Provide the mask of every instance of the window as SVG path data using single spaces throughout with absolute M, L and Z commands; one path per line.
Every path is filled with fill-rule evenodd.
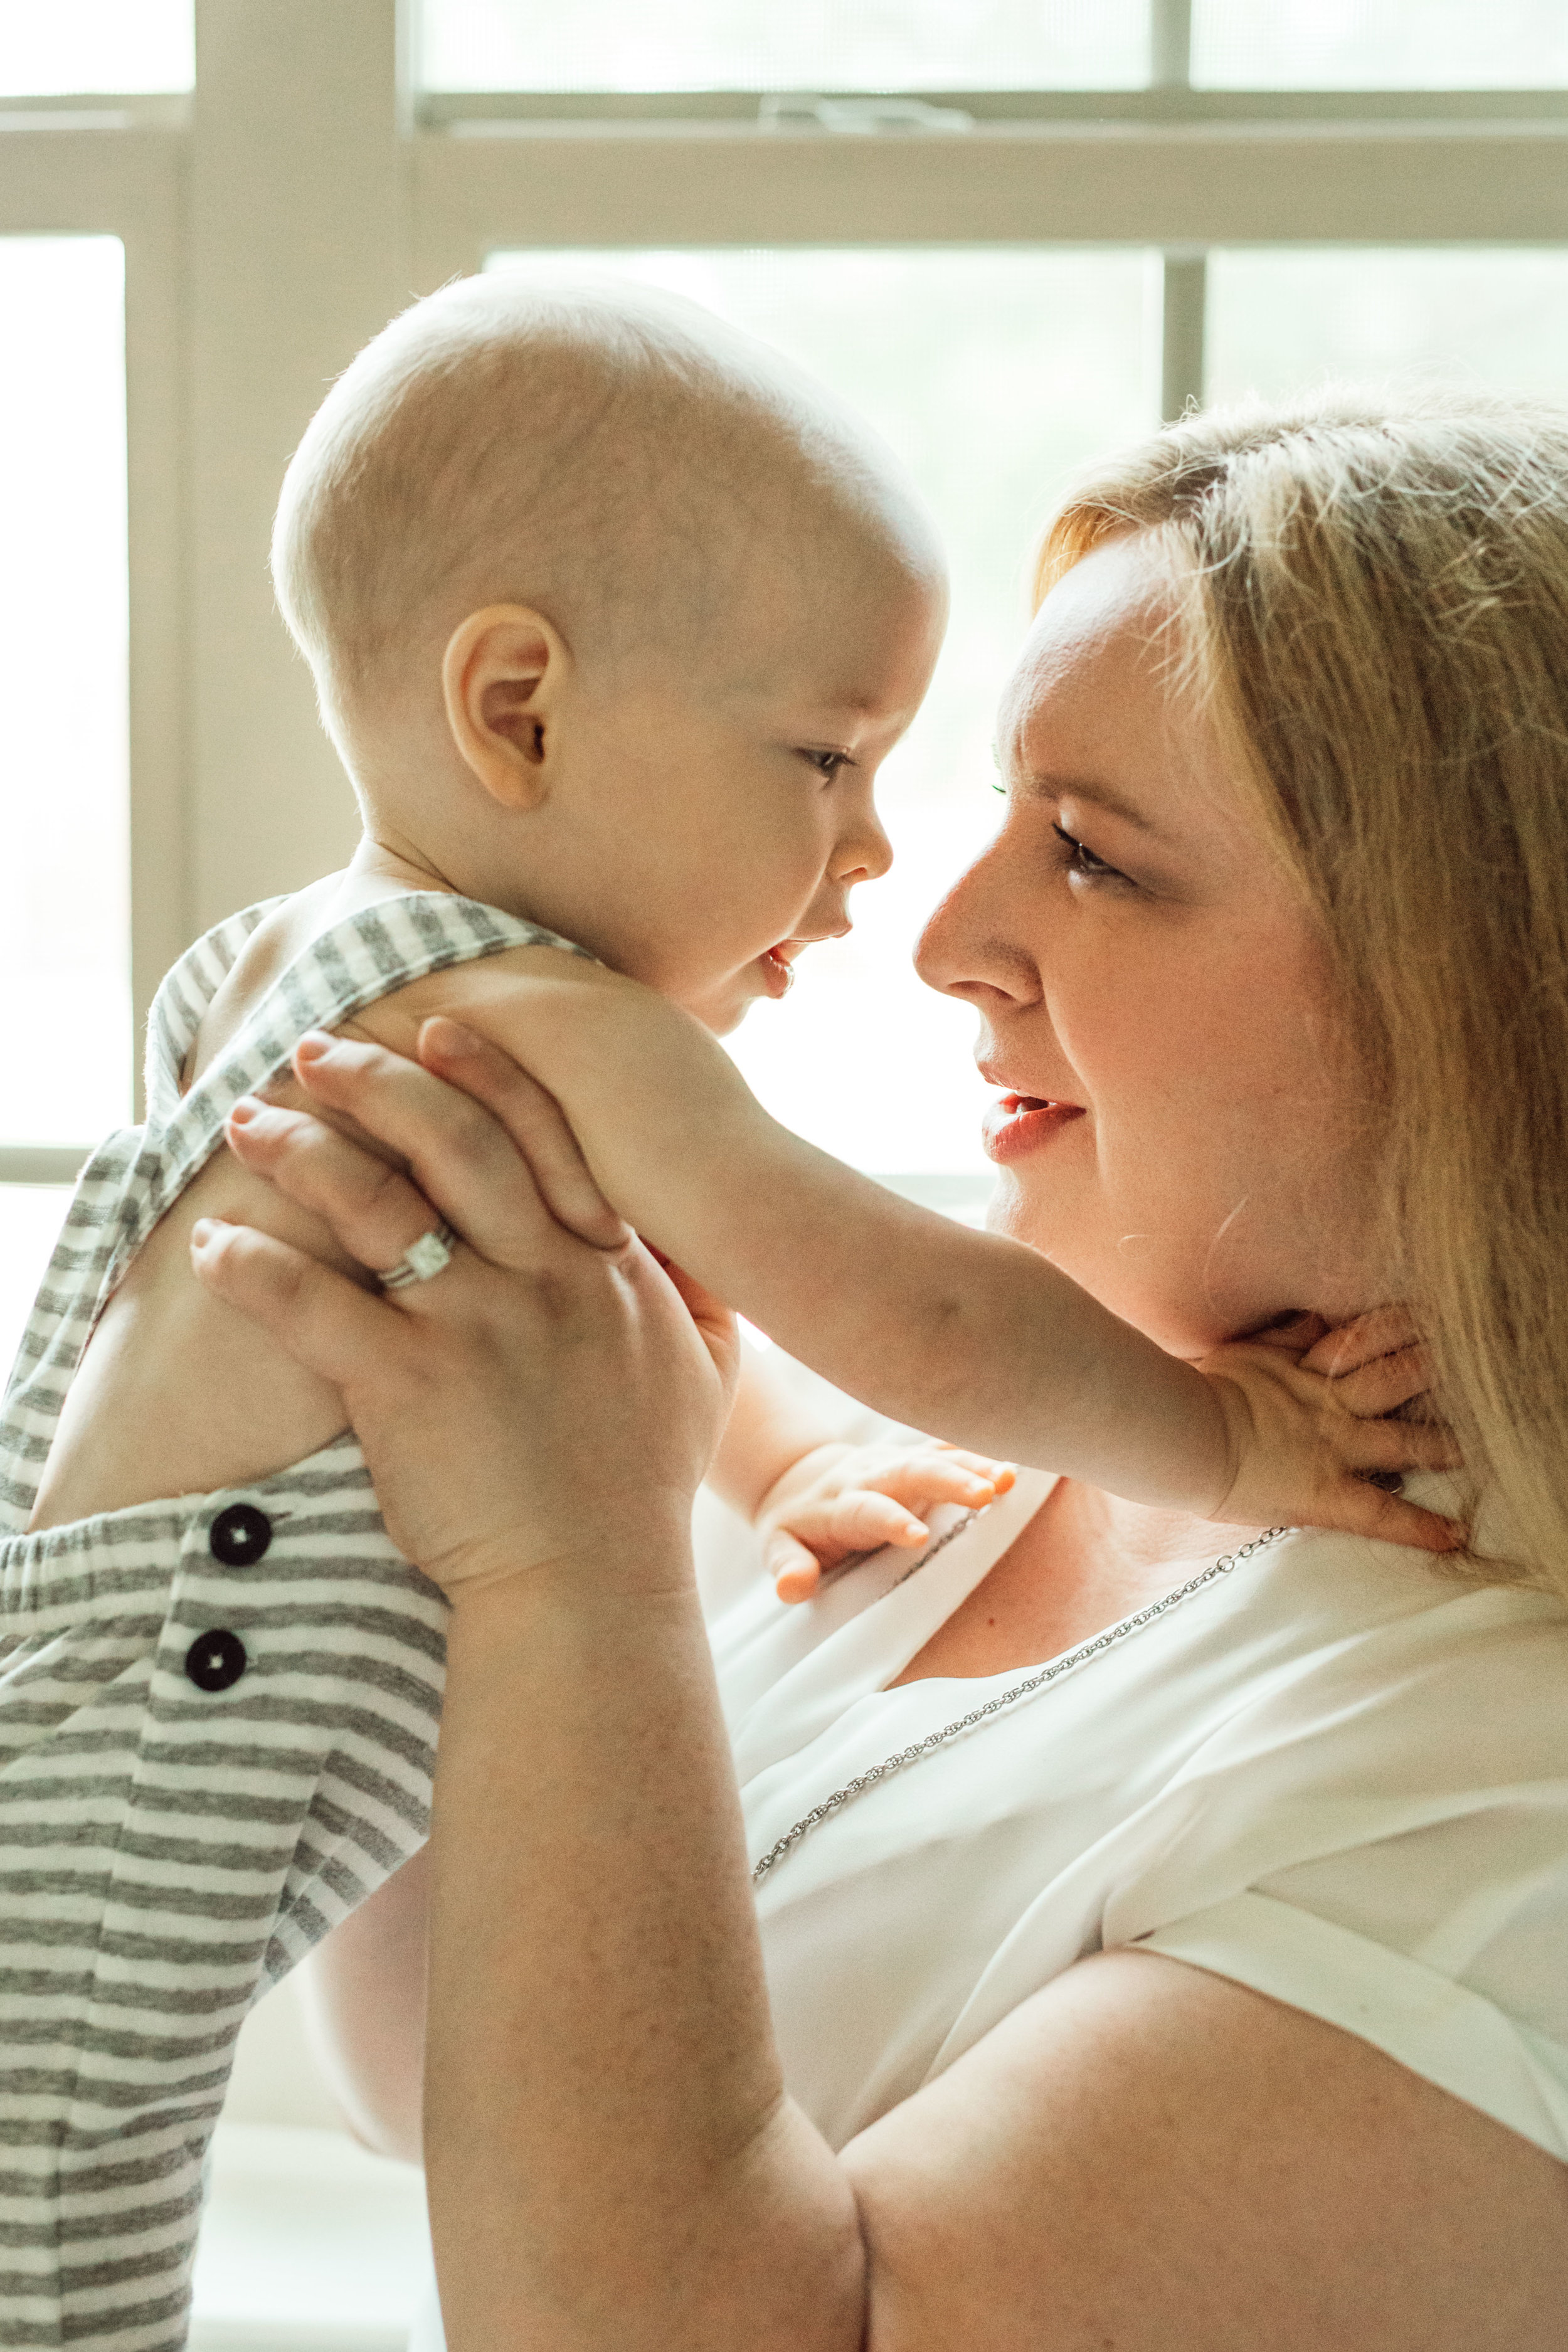
M 1328 376 L 1365 382 L 1391 376 L 1437 379 L 1561 400 L 1568 395 L 1568 251 L 1447 247 L 1438 248 L 1226 249 L 1211 254 L 1208 266 L 1207 377 L 1211 397 L 1254 392 L 1275 397 Z
M 118 93 L 180 92 L 190 89 L 195 79 L 194 0 L 48 0 L 48 5 L 32 5 L 32 0 L 7 0 L 0 9 L 0 96 Z
M 7 855 L 0 872 L 0 989 L 11 1006 L 37 1005 L 40 1020 L 11 1026 L 0 1114 L 0 1144 L 83 1144 L 130 1115 L 132 1041 L 129 967 L 127 759 L 127 585 L 122 246 L 111 237 L 0 237 L 0 332 L 11 355 L 0 380 L 0 736 L 7 778 Z
M 1319 91 L 1389 89 L 1452 90 L 1545 87 L 1568 83 L 1568 17 L 1555 0 L 1192 0 L 1192 81 L 1198 86 L 1247 89 L 1301 89 Z
M 1095 89 L 1135 85 L 1148 79 L 1147 0 L 802 0 L 787 8 L 768 0 L 674 0 L 652 12 L 634 0 L 583 0 L 568 10 L 527 0 L 421 0 L 419 62 L 424 87 L 433 90 L 603 91 L 903 91 L 1047 87 Z
M 126 498 L 122 246 L 108 236 L 0 237 L 0 337 L 9 356 L 0 386 L 0 754 L 7 855 L 0 865 L 0 992 L 10 1010 L 0 1120 L 0 1174 L 68 1179 L 82 1144 L 130 1115 L 132 1053 L 128 908 Z M 7 1360 L 53 1240 L 67 1197 L 56 1184 L 0 1183 L 0 1350 Z

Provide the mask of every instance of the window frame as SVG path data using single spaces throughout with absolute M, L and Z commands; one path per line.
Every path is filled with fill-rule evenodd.
M 1205 253 L 1217 246 L 1568 245 L 1568 90 L 1245 92 L 1188 86 L 1189 0 L 1154 0 L 1154 82 L 1142 90 L 912 93 L 922 103 L 968 115 L 972 128 L 847 131 L 762 107 L 756 93 L 661 93 L 649 98 L 420 92 L 415 84 L 413 0 L 196 0 L 197 88 L 186 98 L 113 95 L 0 100 L 0 234 L 114 234 L 125 244 L 131 598 L 132 955 L 138 1036 L 159 976 L 195 933 L 247 900 L 295 886 L 342 859 L 353 837 L 353 806 L 316 720 L 310 681 L 274 614 L 264 572 L 268 522 L 282 465 L 327 383 L 392 310 L 501 247 L 1002 244 L 1140 247 L 1163 254 L 1163 408 L 1171 416 L 1204 390 Z M 79 1155 L 48 1138 L 0 1150 L 0 1182 L 59 1181 Z
M 129 733 L 132 992 L 134 1037 L 140 1039 L 157 982 L 186 941 L 186 910 L 181 668 L 183 417 L 180 255 L 182 125 L 167 103 L 128 100 L 87 107 L 79 100 L 31 108 L 12 100 L 0 111 L 0 234 L 13 236 L 113 235 L 124 247 L 129 601 Z M 0 1182 L 58 1183 L 73 1177 L 82 1154 L 70 1140 L 50 1138 L 0 1148 Z

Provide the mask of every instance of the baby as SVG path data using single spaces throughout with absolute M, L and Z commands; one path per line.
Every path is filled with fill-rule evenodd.
M 290 1101 L 289 1058 L 308 1031 L 335 1029 L 412 1054 L 429 1018 L 450 1014 L 527 1055 L 544 973 L 582 972 L 571 1005 L 637 981 L 678 1013 L 677 1050 L 785 992 L 804 948 L 848 929 L 848 893 L 889 865 L 871 784 L 924 695 L 945 616 L 942 563 L 929 524 L 884 454 L 805 381 L 693 309 L 633 295 L 552 297 L 503 276 L 451 286 L 393 323 L 333 387 L 288 471 L 273 551 L 279 594 L 363 812 L 363 841 L 346 871 L 219 926 L 169 974 L 152 1015 L 146 1129 L 111 1139 L 87 1168 L 28 1329 L 0 1431 L 0 1850 L 8 1946 L 0 1999 L 10 2236 L 0 2334 L 150 2350 L 184 2342 L 203 2158 L 247 2007 L 423 1842 L 441 1685 L 444 1603 L 388 1539 L 339 1401 L 192 1277 L 190 1230 L 204 1216 L 257 1224 L 342 1264 L 329 1234 L 220 1147 L 260 1088 Z M 1213 1382 L 1137 1338 L 1027 1251 L 930 1219 L 835 1171 L 824 1199 L 878 1248 L 891 1241 L 928 1307 L 971 1295 L 940 1355 L 859 1382 L 894 1417 L 956 1437 L 943 1402 L 1017 1389 L 1012 1412 L 969 1416 L 1023 1453 L 1121 1491 L 1239 1517 L 1337 1516 L 1345 1452 L 1323 1442 L 1317 1386 L 1260 1370 L 1246 1354 Z M 763 1529 L 792 1592 L 855 1549 L 922 1539 L 933 1504 L 988 1502 L 1011 1475 L 990 1460 L 926 1444 L 860 1455 L 752 1365 L 716 1477 Z M 773 1286 L 763 1307 L 796 1352 L 855 1387 L 853 1315 L 814 1328 Z M 582 1166 L 562 1157 L 542 1171 L 561 1215 L 607 1244 L 616 1231 Z M 428 1279 L 447 1254 L 437 1234 L 383 1279 Z M 708 1189 L 699 1213 L 719 1228 L 755 1207 Z M 671 1047 L 660 1030 L 638 1083 L 637 1120 Z

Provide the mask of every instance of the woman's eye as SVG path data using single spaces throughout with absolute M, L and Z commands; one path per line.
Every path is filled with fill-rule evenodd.
M 1059 824 L 1054 824 L 1053 831 L 1070 854 L 1064 862 L 1068 872 L 1086 880 L 1112 879 L 1124 882 L 1128 878 L 1069 833 Z

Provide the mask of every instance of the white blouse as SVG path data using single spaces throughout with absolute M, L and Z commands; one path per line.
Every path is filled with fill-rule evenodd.
M 806 1832 L 762 1880 L 757 1901 L 776 2029 L 789 2088 L 837 2147 L 937 2074 L 1027 1997 L 1087 1953 L 1131 1942 L 1198 1964 L 1356 2033 L 1447 2090 L 1568 2161 L 1568 1605 L 1543 1594 L 1463 1584 L 1404 1547 L 1292 1531 L 987 1720 L 871 1786 Z M 716 1611 L 711 1632 L 753 1863 L 845 1783 L 1026 1679 L 1032 1670 L 887 1687 L 999 1558 L 1050 1490 L 1050 1478 L 1031 1473 L 979 1519 L 939 1512 L 923 1566 L 888 1551 L 839 1576 L 811 1603 L 788 1609 L 754 1576 Z M 1422 1478 L 1406 1488 L 1442 1507 L 1444 1481 Z
M 1568 1604 L 1543 1594 L 1462 1584 L 1408 1549 L 1330 1534 L 1289 1532 L 980 1724 L 875 1783 L 806 1832 L 761 1880 L 757 1905 L 776 2036 L 789 2090 L 837 2147 L 937 2074 L 1029 1996 L 1088 1953 L 1131 1942 L 1205 1967 L 1346 2030 L 1568 2161 Z M 707 1503 L 698 1523 L 704 1591 L 753 1864 L 845 1784 L 1039 1671 L 888 1686 L 1013 1542 L 1055 1482 L 1026 1472 L 1009 1495 L 976 1518 L 941 1509 L 925 1555 L 887 1550 L 838 1575 L 808 1604 L 779 1604 L 739 1523 Z M 1407 1478 L 1413 1499 L 1452 1508 L 1446 1480 Z M 441 2352 L 432 2294 L 410 2352 Z

